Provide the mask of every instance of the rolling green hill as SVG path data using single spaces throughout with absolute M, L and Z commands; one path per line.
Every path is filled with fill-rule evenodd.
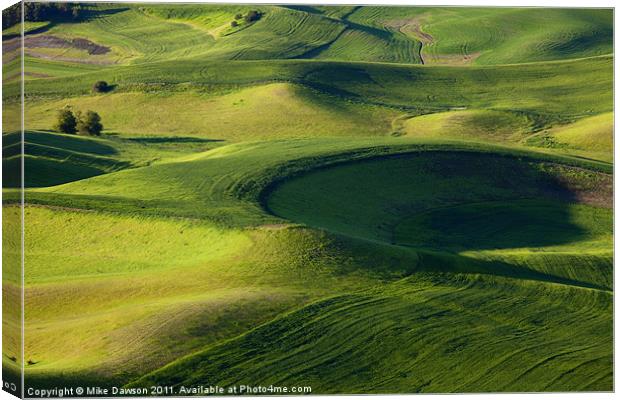
M 29 369 L 32 385 L 51 379 L 72 382 L 84 371 L 96 371 L 100 379 L 127 380 L 109 373 L 115 365 L 133 360 L 125 369 L 130 378 L 146 372 L 143 366 L 174 361 L 170 353 L 156 350 L 164 343 L 186 353 L 214 344 L 220 338 L 236 336 L 252 325 L 204 328 L 198 315 L 211 314 L 213 300 L 231 305 L 241 300 L 246 324 L 264 323 L 269 332 L 281 323 L 268 321 L 284 311 L 299 308 L 304 316 L 308 302 L 349 293 L 355 298 L 370 293 L 379 298 L 378 306 L 394 296 L 393 312 L 417 319 L 408 310 L 415 304 L 377 286 L 404 279 L 418 286 L 420 274 L 432 280 L 447 273 L 449 294 L 474 276 L 492 286 L 501 281 L 517 294 L 512 299 L 533 298 L 520 285 L 548 287 L 540 300 L 558 304 L 565 290 L 588 290 L 600 297 L 600 305 L 582 312 L 598 320 L 600 332 L 605 332 L 611 262 L 611 225 L 599 225 L 596 221 L 609 221 L 610 179 L 603 164 L 588 164 L 583 161 L 499 148 L 437 143 L 433 146 L 402 138 L 401 145 L 386 145 L 386 140 L 357 140 L 341 139 L 268 142 L 227 146 L 204 153 L 146 167 L 113 173 L 48 189 L 31 190 L 26 194 L 27 203 L 69 207 L 67 212 L 31 208 L 26 217 L 31 227 L 32 243 L 37 243 L 29 258 L 29 291 L 44 290 L 30 306 L 50 316 L 43 304 L 56 310 L 51 326 L 35 313 L 29 314 L 27 325 L 32 329 L 26 352 L 36 363 Z M 555 241 L 525 234 L 508 220 L 516 214 L 500 207 L 495 229 L 506 229 L 506 241 L 520 248 L 473 248 L 468 245 L 456 255 L 451 247 L 392 243 L 384 238 L 385 226 L 375 227 L 370 213 L 353 232 L 343 231 L 338 225 L 317 223 L 281 211 L 277 204 L 282 197 L 290 210 L 310 210 L 297 202 L 296 196 L 312 196 L 312 192 L 290 193 L 289 185 L 326 187 L 303 181 L 316 174 L 347 172 L 345 168 L 365 168 L 385 175 L 365 180 L 365 187 L 356 186 L 355 180 L 333 180 L 339 189 L 324 200 L 339 200 L 337 193 L 352 194 L 342 181 L 374 194 L 373 187 L 399 194 L 395 201 L 418 201 L 431 207 L 433 202 L 451 198 L 452 204 L 475 204 L 492 187 L 499 199 L 542 197 L 549 200 L 520 205 L 512 200 L 496 204 L 522 208 L 532 221 L 531 230 L 553 222 Z M 560 378 L 561 371 L 574 365 L 568 360 L 537 383 L 515 379 L 513 390 L 538 390 L 547 387 L 573 388 L 581 380 Z M 418 165 L 450 165 L 461 173 L 433 192 L 421 184 L 401 180 L 410 171 L 418 171 L 408 179 L 437 180 Z M 391 217 L 404 221 L 395 228 L 399 236 L 424 227 L 408 217 L 415 208 L 413 204 L 401 204 L 400 209 L 384 202 Z M 163 327 L 136 343 L 128 339 L 138 331 L 147 332 L 169 313 L 179 314 L 174 320 L 190 329 L 185 335 Z M 595 337 L 602 341 L 598 351 L 605 353 L 605 336 L 584 336 L 560 347 L 548 346 L 548 357 L 581 348 Z M 82 344 L 78 358 L 63 357 L 64 362 L 53 362 L 64 347 L 54 341 L 69 338 Z M 594 361 L 584 372 L 601 378 L 589 388 L 606 387 L 608 361 Z M 339 201 L 359 214 L 372 209 L 373 197 L 358 196 L 359 200 Z M 252 306 L 237 291 L 280 298 L 269 302 L 272 312 L 264 314 L 265 299 Z M 325 228 L 329 231 L 299 228 L 265 212 L 260 202 L 264 197 L 273 212 L 293 222 Z M 178 372 L 168 379 L 169 371 L 177 371 L 176 362 L 153 379 L 188 383 L 193 381 Z M 68 247 L 57 244 L 71 241 L 78 226 L 101 240 L 81 240 Z M 502 302 L 503 297 L 481 291 L 471 302 Z M 567 268 L 576 257 L 590 257 L 591 268 Z M 451 191 L 463 184 L 479 189 L 466 198 Z M 103 302 L 91 296 L 95 284 L 103 297 L 114 293 L 115 302 Z M 77 300 L 61 307 L 59 294 L 70 291 Z M 117 254 L 119 241 L 127 248 L 115 262 L 98 254 Z M 114 335 L 103 341 L 92 341 L 108 328 L 125 336 Z M 122 343 L 122 355 L 100 359 L 100 351 L 113 352 Z M 517 188 L 533 187 L 531 193 L 502 185 L 518 176 Z M 158 248 L 158 254 L 146 257 L 132 248 Z M 481 173 L 490 160 L 497 160 L 493 175 Z M 351 323 L 365 326 L 363 315 L 351 314 Z M 282 364 L 267 363 L 275 380 Z M 244 346 L 245 334 L 226 346 Z M 114 315 L 115 328 L 98 320 Z M 167 215 L 190 217 L 183 222 L 167 219 Z M 458 381 L 442 383 L 449 390 L 456 390 Z M 310 380 L 321 391 L 338 391 L 338 386 L 324 388 Z M 543 334 L 525 339 L 547 343 Z M 51 216 L 61 212 L 59 223 L 49 224 Z M 524 156 L 532 163 L 515 170 Z M 380 309 L 371 308 L 363 313 L 383 315 Z M 326 215 L 316 199 L 312 209 Z M 391 163 L 408 169 L 396 174 Z M 84 306 L 96 313 L 91 317 L 83 314 Z M 411 195 L 402 192 L 402 185 L 414 189 Z M 237 380 L 251 371 L 241 367 Z M 435 173 L 441 175 L 451 174 L 441 166 Z M 368 386 L 351 386 L 352 390 L 367 391 Z M 455 163 L 438 162 L 442 156 L 452 159 Z M 90 260 L 71 254 L 93 254 Z M 383 354 L 381 346 L 366 350 Z M 489 385 L 487 390 L 503 390 L 501 386 Z M 388 163 L 380 168 L 368 167 L 374 163 Z M 45 229 L 58 230 L 52 239 Z M 79 327 L 94 324 L 98 328 L 85 330 Z M 209 239 L 209 231 L 215 231 L 218 239 Z M 202 352 L 188 360 L 203 360 Z M 315 290 L 308 286 L 309 279 L 317 283 Z M 580 315 L 563 310 L 564 317 Z M 210 369 L 199 368 L 196 373 L 209 373 Z M 545 319 L 544 327 L 558 323 Z M 259 268 L 248 276 L 248 267 Z M 575 167 L 559 167 L 558 161 Z M 219 383 L 231 383 L 225 375 Z M 221 292 L 222 300 L 210 299 Z M 179 369 L 188 371 L 182 360 Z M 140 306 L 130 311 L 133 301 Z M 445 319 L 446 327 L 456 322 Z M 317 170 L 322 164 L 334 166 Z M 185 314 L 185 305 L 194 304 Z M 408 156 L 388 156 L 405 152 Z M 364 177 L 358 170 L 352 176 Z M 431 294 L 419 288 L 412 291 Z M 487 338 L 497 335 L 492 329 Z M 525 353 L 537 358 L 540 353 Z M 289 181 L 287 176 L 301 176 Z M 271 182 L 285 182 L 274 187 Z M 578 200 L 581 206 L 569 205 Z
M 585 118 L 571 124 L 561 125 L 555 127 L 551 129 L 544 130 L 526 139 L 526 143 L 544 148 L 565 149 L 562 151 L 611 162 L 613 159 L 613 113 L 604 113 L 591 117 Z
M 96 138 L 39 131 L 26 131 L 24 135 L 24 149 L 25 187 L 40 187 L 51 186 L 74 181 L 131 167 L 142 166 L 184 154 L 203 151 L 217 145 L 217 142 L 195 138 L 173 137 L 160 137 L 118 138 L 112 137 Z M 13 176 L 10 172 L 20 168 L 21 158 L 21 136 L 19 131 L 3 135 L 3 145 L 4 187 L 20 187 L 19 176 Z
M 583 10 L 555 8 L 542 11 L 537 8 L 527 8 L 489 7 L 485 8 L 467 7 L 454 8 L 446 7 L 431 8 L 377 7 L 362 7 L 349 18 L 357 22 L 389 27 L 423 43 L 422 58 L 426 64 L 506 64 L 585 57 L 611 53 L 610 40 L 613 32 L 610 12 L 602 9 Z
M 610 56 L 568 61 L 496 67 L 432 67 L 388 64 L 305 61 L 274 61 L 267 64 L 253 61 L 172 64 L 168 62 L 117 68 L 113 74 L 88 73 L 73 77 L 28 81 L 27 125 L 34 129 L 48 129 L 53 123 L 57 110 L 68 104 L 78 108 L 99 110 L 110 131 L 137 135 L 170 134 L 195 135 L 210 139 L 237 141 L 287 137 L 395 135 L 409 134 L 418 137 L 463 139 L 513 143 L 526 146 L 539 146 L 539 142 L 526 138 L 530 134 L 612 111 L 612 95 L 605 90 L 612 80 L 612 60 Z M 92 82 L 103 78 L 116 86 L 110 94 L 88 95 Z M 609 153 L 593 148 L 590 157 L 609 160 Z M 17 94 L 18 86 L 8 84 L 5 96 Z M 541 146 L 551 151 L 566 152 L 564 146 Z M 4 126 L 18 128 L 19 120 L 8 119 Z M 577 149 L 586 155 L 589 147 L 582 146 Z
M 78 18 L 28 22 L 24 63 L 25 132 L 21 143 L 19 40 L 16 25 L 3 30 L 3 218 L 16 224 L 22 216 L 17 177 L 22 143 L 25 151 L 25 380 L 29 387 L 85 386 L 120 387 L 232 385 L 311 387 L 313 394 L 564 391 L 613 391 L 613 9 L 233 5 L 85 4 Z M 3 368 L 15 374 L 20 363 L 19 308 L 15 306 L 21 275 L 17 268 L 22 244 L 14 225 L 3 226 L 3 270 Z M 105 129 L 98 137 L 51 132 L 59 109 L 99 112 Z M 94 83 L 104 79 L 111 88 L 104 93 L 93 93 Z
M 34 35 L 67 38 L 86 38 L 109 49 L 104 55 L 94 55 L 78 48 L 49 48 L 45 43 L 30 47 L 27 51 L 38 57 L 98 64 L 135 63 L 176 58 L 243 59 L 310 58 L 364 61 L 459 64 L 468 63 L 492 64 L 517 63 L 584 57 L 611 53 L 612 17 L 608 10 L 550 9 L 541 14 L 536 8 L 432 8 L 374 7 L 332 7 L 294 6 L 290 7 L 234 5 L 164 5 L 101 4 L 88 6 L 88 18 L 79 23 L 62 22 L 39 26 Z M 264 15 L 256 22 L 234 28 L 230 26 L 236 14 L 246 15 L 249 10 L 259 11 Z
M 505 391 L 604 390 L 611 385 L 611 346 L 600 341 L 600 332 L 611 330 L 611 320 L 602 316 L 611 304 L 605 293 L 588 293 L 588 298 L 596 297 L 600 302 L 581 304 L 575 301 L 585 289 L 545 288 L 535 283 L 504 286 L 505 281 L 458 276 L 425 278 L 418 275 L 415 279 L 406 279 L 375 289 L 337 296 L 314 303 L 257 328 L 233 340 L 209 347 L 205 351 L 179 361 L 136 382 L 132 386 L 142 387 L 157 383 L 192 386 L 208 378 L 223 385 L 242 385 L 246 382 L 260 382 L 265 386 L 308 386 L 322 393 L 458 392 Z M 560 315 L 583 315 L 587 323 L 574 321 L 576 332 L 560 329 L 566 322 Z M 569 376 L 578 379 L 579 385 L 571 385 Z

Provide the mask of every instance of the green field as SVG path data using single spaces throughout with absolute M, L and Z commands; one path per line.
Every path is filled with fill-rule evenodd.
M 26 387 L 86 386 L 140 388 L 158 385 L 179 389 L 201 385 L 311 387 L 314 394 L 588 391 L 613 391 L 613 13 L 611 9 L 363 7 L 103 3 L 85 6 L 80 18 L 30 22 L 25 26 L 25 133 L 20 135 L 20 60 L 16 25 L 3 30 L 3 301 L 3 368 L 9 378 L 24 364 Z M 74 110 L 99 112 L 105 129 L 100 137 L 54 132 L 57 112 L 67 106 Z M 25 173 L 25 319 L 23 356 L 19 334 L 20 183 L 18 172 L 23 161 Z M 105 93 L 93 93 L 93 84 L 102 79 L 111 86 Z M 257 21 L 244 18 L 251 10 L 261 15 Z

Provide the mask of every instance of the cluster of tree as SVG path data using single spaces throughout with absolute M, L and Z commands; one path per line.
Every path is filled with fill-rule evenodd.
M 256 21 L 260 19 L 262 15 L 260 11 L 252 10 L 245 15 L 239 13 L 235 15 L 235 19 L 231 23 L 231 27 L 235 27 L 239 26 L 239 22 L 238 21 L 243 19 L 247 23 L 251 23 Z
M 248 23 L 256 21 L 260 19 L 262 15 L 259 11 L 251 10 L 253 11 L 249 11 L 244 18 L 247 23 L 248 21 Z
M 85 114 L 80 111 L 73 112 L 68 106 L 58 112 L 56 123 L 54 127 L 56 131 L 69 134 L 75 134 L 99 136 L 104 127 L 101 122 L 101 118 L 98 113 L 88 110 Z
M 4 30 L 20 22 L 22 17 L 21 3 L 24 7 L 24 20 L 34 22 L 40 21 L 63 20 L 78 20 L 83 13 L 84 5 L 76 3 L 68 3 L 56 2 L 52 3 L 34 2 L 25 2 L 16 4 L 3 10 L 2 15 L 2 26 Z
M 93 91 L 97 93 L 104 93 L 109 91 L 113 88 L 105 81 L 97 81 L 93 86 Z

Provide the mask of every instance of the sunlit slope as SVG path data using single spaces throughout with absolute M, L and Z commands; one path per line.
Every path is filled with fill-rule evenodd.
M 225 386 L 256 382 L 266 386 L 311 386 L 314 393 L 376 393 L 611 390 L 612 385 L 611 358 L 611 298 L 610 293 L 530 282 L 516 283 L 509 280 L 458 276 L 417 276 L 374 289 L 334 296 L 283 316 L 233 340 L 212 346 L 200 353 L 180 360 L 133 383 L 136 387 L 155 384 L 192 386 L 207 379 L 214 384 Z
M 409 135 L 415 137 L 454 139 L 458 140 L 494 142 L 506 144 L 522 145 L 547 149 L 555 152 L 572 154 L 610 162 L 613 157 L 613 112 L 608 112 L 566 123 L 551 124 L 546 120 L 535 115 L 519 112 L 492 110 L 477 110 L 473 109 L 433 113 L 415 117 L 405 116 L 394 119 L 393 124 L 398 135 Z
M 361 7 L 348 18 L 358 23 L 376 26 L 383 26 L 402 33 L 423 43 L 422 58 L 426 64 L 503 64 L 585 57 L 612 53 L 613 18 L 611 9 L 512 8 L 436 7 Z
M 419 63 L 419 43 L 402 35 L 395 35 L 388 30 L 351 25 L 344 20 L 298 9 L 269 6 L 178 5 L 173 7 L 165 5 L 117 5 L 106 4 L 91 6 L 88 18 L 78 23 L 59 23 L 51 25 L 33 37 L 47 38 L 51 35 L 67 39 L 85 38 L 96 44 L 108 48 L 103 54 L 94 55 L 81 48 L 54 48 L 40 42 L 28 44 L 27 53 L 38 58 L 50 58 L 55 61 L 105 65 L 147 62 L 182 58 L 208 60 L 313 58 L 337 39 L 346 31 L 360 35 L 358 53 L 350 49 L 344 59 Z M 262 14 L 259 20 L 250 23 L 235 19 L 236 14 L 246 15 L 250 10 L 258 11 Z M 231 21 L 237 21 L 240 27 L 232 28 Z
M 411 252 L 412 277 L 368 289 L 339 293 L 279 317 L 234 339 L 209 346 L 202 351 L 179 360 L 130 384 L 139 387 L 157 382 L 177 387 L 197 384 L 208 377 L 213 384 L 228 386 L 250 381 L 268 385 L 309 385 L 317 393 L 505 391 L 608 390 L 611 386 L 611 283 L 612 259 L 611 176 L 600 172 L 529 159 L 512 153 L 498 154 L 456 151 L 428 151 L 399 155 L 384 155 L 360 161 L 355 153 L 331 166 L 303 171 L 269 189 L 266 207 L 276 215 L 339 235 L 351 245 L 357 238 L 378 252 L 399 248 Z
M 154 63 L 147 66 L 118 68 L 115 73 L 83 74 L 78 77 L 27 81 L 26 92 L 33 98 L 27 102 L 26 124 L 29 128 L 50 129 L 57 109 L 69 104 L 77 108 L 96 109 L 102 116 L 105 126 L 111 131 L 135 134 L 192 134 L 211 139 L 240 140 L 285 137 L 302 137 L 332 135 L 362 136 L 407 134 L 417 137 L 447 138 L 537 145 L 524 140 L 527 135 L 542 129 L 612 111 L 612 97 L 608 90 L 612 77 L 612 60 L 609 56 L 573 61 L 494 67 L 425 67 L 382 64 L 305 61 L 275 61 L 268 63 L 248 61 L 222 63 Z M 85 96 L 96 79 L 104 79 L 117 86 L 110 94 Z M 7 97 L 17 95 L 18 87 L 10 83 L 5 89 Z M 7 119 L 6 125 L 18 127 L 19 120 Z
M 444 64 L 499 64 L 580 58 L 611 53 L 612 10 L 603 9 L 463 8 L 394 7 L 357 7 L 210 5 L 91 4 L 79 23 L 56 21 L 50 24 L 42 23 L 30 36 L 44 39 L 27 45 L 27 53 L 35 58 L 95 65 L 104 68 L 117 64 L 149 62 L 159 60 L 198 58 L 204 60 L 317 58 L 335 60 Z M 94 55 L 79 46 L 54 47 L 43 43 L 49 35 L 69 40 L 85 39 L 109 50 Z M 245 15 L 250 10 L 260 11 L 263 17 L 252 23 L 234 19 L 237 14 Z M 238 21 L 239 27 L 231 27 L 231 21 Z
M 26 207 L 26 219 L 29 229 L 27 234 L 26 283 L 26 357 L 33 362 L 27 367 L 26 380 L 33 387 L 52 383 L 75 384 L 85 381 L 120 385 L 210 344 L 236 336 L 287 311 L 337 291 L 345 291 L 376 284 L 376 279 L 392 279 L 404 276 L 415 267 L 415 255 L 409 252 L 364 246 L 348 247 L 327 234 L 307 229 L 283 226 L 265 226 L 254 229 L 225 229 L 201 220 L 163 218 L 32 207 Z M 7 207 L 5 213 L 15 215 L 20 211 L 15 207 Z
M 212 36 L 187 24 L 168 22 L 150 15 L 134 5 L 109 4 L 91 6 L 91 16 L 81 23 L 62 23 L 54 24 L 47 30 L 39 35 L 50 35 L 68 39 L 77 38 L 85 38 L 98 45 L 107 47 L 108 51 L 101 55 L 94 56 L 83 50 L 74 49 L 70 57 L 66 55 L 66 49 L 57 49 L 55 53 L 49 53 L 49 49 L 42 47 L 33 47 L 30 52 L 48 51 L 50 57 L 58 61 L 73 61 L 85 63 L 110 64 L 167 59 L 186 56 L 197 53 L 203 52 L 210 47 L 215 40 Z
M 440 138 L 446 138 L 473 141 L 491 141 L 503 143 L 517 143 L 537 128 L 537 122 L 534 116 L 518 112 L 475 109 L 471 110 L 457 110 L 434 113 L 400 120 L 400 133 L 417 137 Z
M 194 91 L 177 93 L 125 92 L 100 96 L 66 98 L 30 104 L 27 125 L 31 127 L 51 127 L 54 123 L 57 110 L 69 103 L 80 109 L 95 109 L 102 117 L 107 131 L 131 135 L 183 136 L 188 135 L 207 139 L 237 141 L 252 139 L 272 139 L 288 137 L 353 136 L 381 135 L 390 130 L 392 119 L 399 115 L 398 111 L 379 106 L 343 102 L 299 84 L 285 83 L 273 83 L 245 88 L 224 94 L 214 95 Z
M 531 136 L 526 139 L 526 144 L 543 148 L 548 148 L 569 153 L 582 155 L 586 157 L 595 158 L 611 162 L 613 158 L 613 124 L 614 114 L 610 112 L 579 120 L 571 124 L 561 125 L 543 131 Z
M 2 360 L 4 379 L 12 378 L 19 379 L 21 372 L 18 366 L 23 364 L 23 358 L 21 349 L 22 339 L 21 331 L 22 325 L 22 306 L 21 302 L 22 284 L 22 253 L 21 249 L 23 221 L 19 212 L 18 206 L 10 208 L 3 206 L 2 211 L 2 266 L 2 347 Z M 11 369 L 3 368 L 8 365 L 12 365 Z
M 172 364 L 139 382 L 191 383 L 209 374 L 218 385 L 256 378 L 266 383 L 295 381 L 313 385 L 316 392 L 348 391 L 423 390 L 474 390 L 480 377 L 517 357 L 519 373 L 509 379 L 485 380 L 484 390 L 605 389 L 609 387 L 610 306 L 611 232 L 609 210 L 604 207 L 610 199 L 609 164 L 476 144 L 425 142 L 407 138 L 281 140 L 236 144 L 140 168 L 124 170 L 46 189 L 28 190 L 25 200 L 30 204 L 68 207 L 66 211 L 32 207 L 27 212 L 31 247 L 25 268 L 30 269 L 26 356 L 33 361 L 26 374 L 33 386 L 53 382 L 69 384 L 79 379 L 104 380 L 122 385 L 164 365 Z M 493 193 L 512 208 L 521 197 L 534 198 L 527 217 L 544 216 L 531 222 L 569 229 L 553 243 L 543 236 L 537 246 L 525 242 L 518 248 L 459 249 L 459 232 L 454 231 L 452 247 L 427 238 L 424 244 L 412 242 L 415 205 L 459 205 L 468 191 L 470 202 Z M 365 167 L 370 176 L 362 185 L 334 179 L 333 197 L 341 200 L 339 218 L 345 217 L 347 207 L 358 213 L 377 199 L 410 188 L 401 198 L 410 202 L 372 211 L 348 232 L 331 222 L 323 226 L 304 220 L 303 193 L 291 192 L 284 200 L 298 214 L 274 216 L 267 211 L 282 192 L 313 175 Z M 477 360 L 468 379 L 441 380 L 447 364 L 456 365 L 455 360 Z M 590 257 L 588 267 L 571 269 L 566 257 L 574 256 L 582 245 L 581 258 Z M 366 199 L 345 199 L 337 187 L 373 193 Z M 501 211 L 488 217 L 497 219 L 497 227 L 518 238 L 518 227 L 502 225 Z M 400 215 L 395 244 L 382 233 Z M 246 355 L 245 350 L 264 340 L 277 345 Z M 425 176 L 449 180 L 433 191 Z M 329 209 L 316 200 L 312 207 L 330 220 Z M 390 334 L 377 341 L 374 331 L 367 329 L 369 323 Z M 490 177 L 481 172 L 491 161 L 496 165 Z M 371 375 L 368 381 L 352 377 L 350 371 Z M 566 325 L 579 327 L 579 335 L 567 334 Z M 389 166 L 403 160 L 401 174 Z M 544 374 L 526 369 L 540 365 Z M 491 352 L 480 356 L 483 343 Z M 429 364 L 427 357 L 437 358 L 437 364 Z M 400 365 L 397 373 L 386 365 Z M 140 252 L 151 248 L 148 259 Z M 433 337 L 433 346 L 421 339 Z M 472 340 L 463 341 L 463 330 Z M 382 218 L 386 226 L 374 226 Z M 455 333 L 454 324 L 465 327 Z M 124 374 L 114 375 L 121 365 Z M 403 364 L 403 351 L 410 355 Z M 229 368 L 220 368 L 224 358 Z M 329 179 L 321 184 L 330 189 Z

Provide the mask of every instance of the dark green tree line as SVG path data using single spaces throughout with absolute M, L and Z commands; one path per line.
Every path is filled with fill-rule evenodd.
M 76 3 L 50 3 L 28 2 L 23 4 L 24 8 L 24 20 L 32 22 L 58 20 L 78 20 L 83 14 L 84 10 L 84 6 Z M 3 30 L 21 22 L 21 4 L 18 3 L 3 10 L 2 21 Z

